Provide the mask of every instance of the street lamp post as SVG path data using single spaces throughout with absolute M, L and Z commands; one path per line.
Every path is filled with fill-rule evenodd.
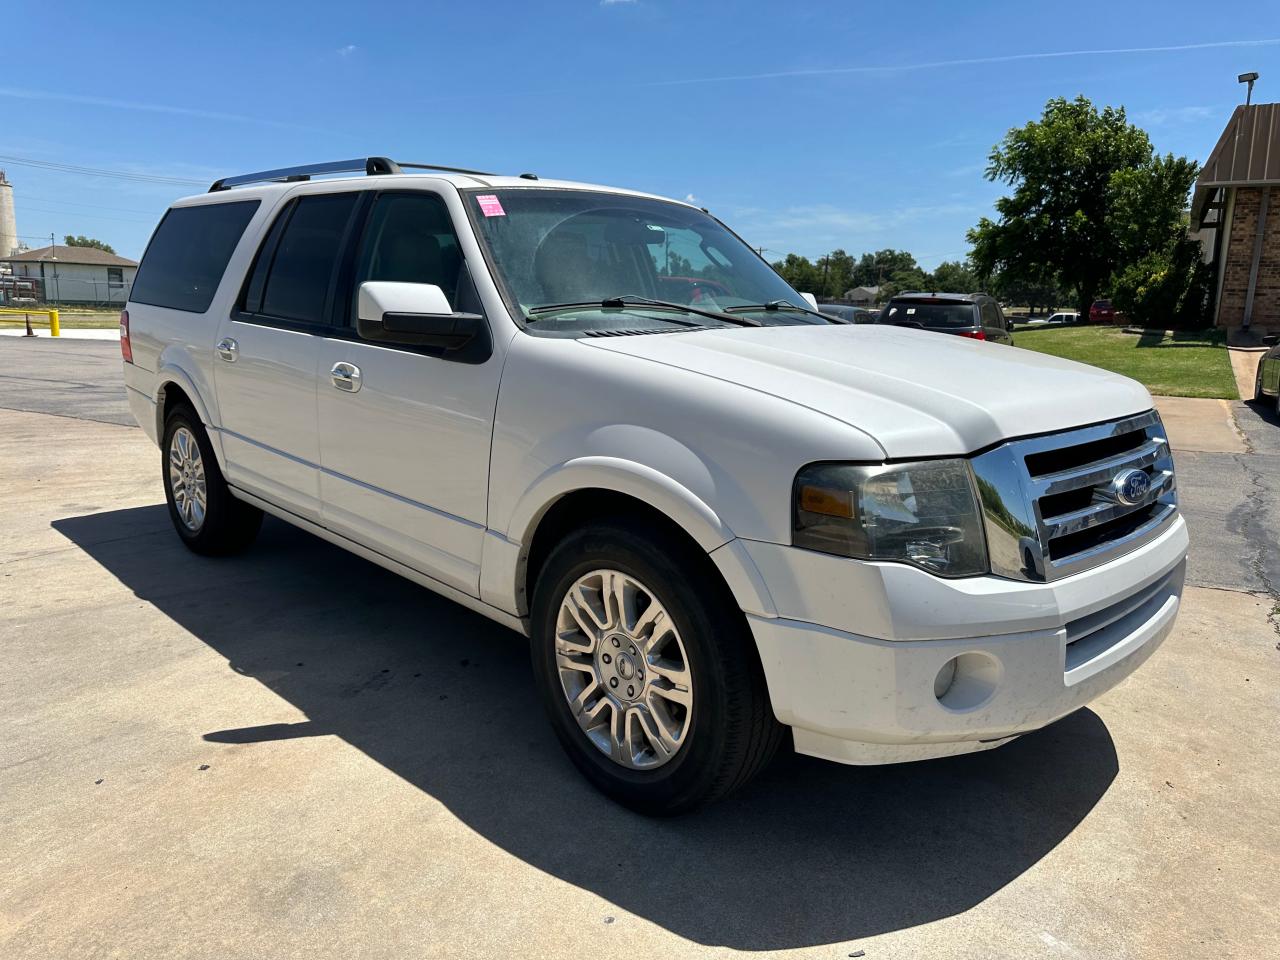
M 1238 82 L 1247 84 L 1246 106 L 1251 103 L 1251 95 L 1254 83 L 1259 77 L 1259 73 L 1255 71 L 1238 75 Z

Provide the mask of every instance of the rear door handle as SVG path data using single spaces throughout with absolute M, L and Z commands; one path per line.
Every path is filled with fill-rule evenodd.
M 228 337 L 219 341 L 216 346 L 216 350 L 219 356 L 224 360 L 228 362 L 235 362 L 238 356 L 238 344 L 236 340 Z
M 360 390 L 362 382 L 361 372 L 358 366 L 348 362 L 337 362 L 332 367 L 330 373 L 332 382 L 335 387 L 346 392 L 354 393 Z

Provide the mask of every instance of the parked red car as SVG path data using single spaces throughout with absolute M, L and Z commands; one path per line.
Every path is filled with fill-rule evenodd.
M 1116 311 L 1110 300 L 1097 300 L 1091 305 L 1089 313 L 1089 321 L 1092 323 L 1112 323 L 1115 321 Z

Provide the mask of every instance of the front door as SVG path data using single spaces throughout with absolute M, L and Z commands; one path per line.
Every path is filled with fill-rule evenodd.
M 326 319 L 332 277 L 355 209 L 357 193 L 302 196 L 281 211 L 259 250 L 246 287 L 231 316 L 220 323 L 215 351 L 215 372 L 227 480 L 232 484 L 309 520 L 320 521 L 319 446 L 317 419 L 317 364 L 321 331 L 328 329 Z
M 472 595 L 478 595 L 481 546 L 485 529 L 489 453 L 500 371 L 497 357 L 457 359 L 444 352 L 360 341 L 355 331 L 355 305 L 359 283 L 373 279 L 440 285 L 455 311 L 481 312 L 446 204 L 434 191 L 380 192 L 372 206 L 356 252 L 351 282 L 344 287 L 347 328 L 321 341 L 319 348 L 319 417 L 322 507 L 325 525 L 442 582 Z

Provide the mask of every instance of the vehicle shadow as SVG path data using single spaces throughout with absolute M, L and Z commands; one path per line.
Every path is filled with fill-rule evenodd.
M 878 768 L 853 768 L 787 755 L 738 796 L 696 815 L 655 821 L 632 814 L 594 793 L 563 756 L 535 698 L 524 641 L 510 631 L 316 538 L 269 518 L 253 550 L 235 560 L 211 560 L 190 555 L 172 534 L 163 504 L 54 521 L 54 527 L 147 602 L 307 715 L 305 723 L 259 725 L 248 715 L 237 729 L 192 732 L 191 736 L 252 751 L 255 742 L 334 734 L 441 802 L 474 831 L 531 865 L 692 941 L 746 950 L 780 950 L 861 938 L 959 914 L 992 895 L 1039 861 L 1082 821 L 1117 776 L 1117 756 L 1105 724 L 1087 709 L 998 750 L 966 757 Z
M 1245 410 L 1255 415 L 1263 422 L 1272 425 L 1280 424 L 1280 411 L 1276 398 L 1268 397 L 1263 401 L 1258 401 L 1251 397 L 1242 401 L 1242 405 Z
M 1177 330 L 1167 331 L 1160 329 L 1144 329 L 1138 337 L 1137 347 L 1162 349 L 1215 346 L 1219 345 L 1226 339 L 1219 331 L 1187 330 Z

